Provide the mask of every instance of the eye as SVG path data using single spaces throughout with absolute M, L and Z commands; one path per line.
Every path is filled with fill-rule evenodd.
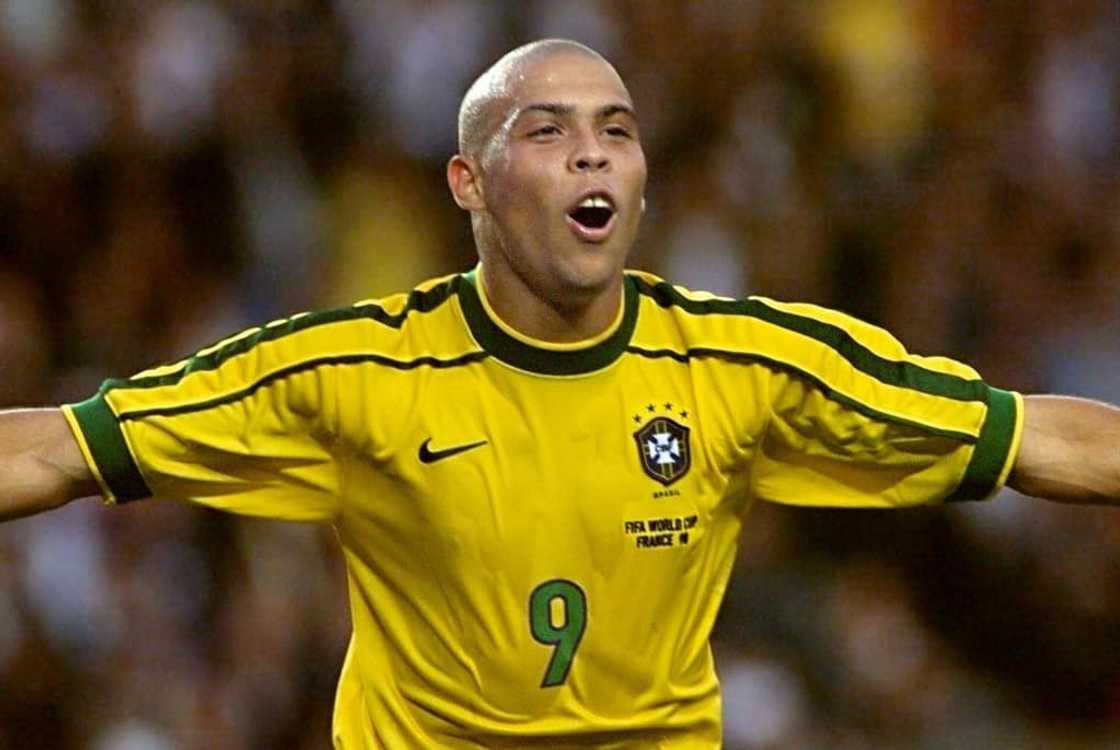
M 548 136 L 556 135 L 560 133 L 560 130 L 558 126 L 554 124 L 546 124 L 533 129 L 527 134 L 531 137 Z
M 626 127 L 619 125 L 612 125 L 607 127 L 605 132 L 611 137 L 632 138 L 630 131 Z

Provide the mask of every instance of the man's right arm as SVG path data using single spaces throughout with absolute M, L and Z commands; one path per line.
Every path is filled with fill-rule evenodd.
M 99 488 L 85 461 L 75 438 L 61 410 L 56 408 L 0 411 L 0 522 L 31 515 L 58 507 L 76 498 L 99 494 Z

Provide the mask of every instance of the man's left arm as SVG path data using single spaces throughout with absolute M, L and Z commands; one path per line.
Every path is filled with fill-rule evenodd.
M 1024 424 L 1019 452 L 1007 485 L 1022 493 L 1061 502 L 1084 504 L 1120 504 L 1120 408 L 1099 402 L 1079 398 L 1047 395 L 1037 395 L 1024 397 Z

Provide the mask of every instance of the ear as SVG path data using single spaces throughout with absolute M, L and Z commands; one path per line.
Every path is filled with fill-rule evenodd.
M 479 211 L 485 209 L 485 201 L 483 195 L 480 170 L 474 160 L 457 153 L 449 161 L 447 168 L 447 178 L 450 189 L 455 201 L 460 208 L 469 211 Z

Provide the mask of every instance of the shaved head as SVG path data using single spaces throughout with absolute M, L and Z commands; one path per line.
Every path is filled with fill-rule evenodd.
M 470 86 L 462 100 L 458 117 L 458 144 L 460 154 L 479 159 L 493 137 L 504 121 L 512 96 L 513 85 L 526 67 L 541 60 L 561 55 L 580 55 L 599 61 L 614 70 L 613 66 L 596 51 L 580 43 L 564 39 L 545 39 L 526 44 L 507 53 L 489 68 Z

